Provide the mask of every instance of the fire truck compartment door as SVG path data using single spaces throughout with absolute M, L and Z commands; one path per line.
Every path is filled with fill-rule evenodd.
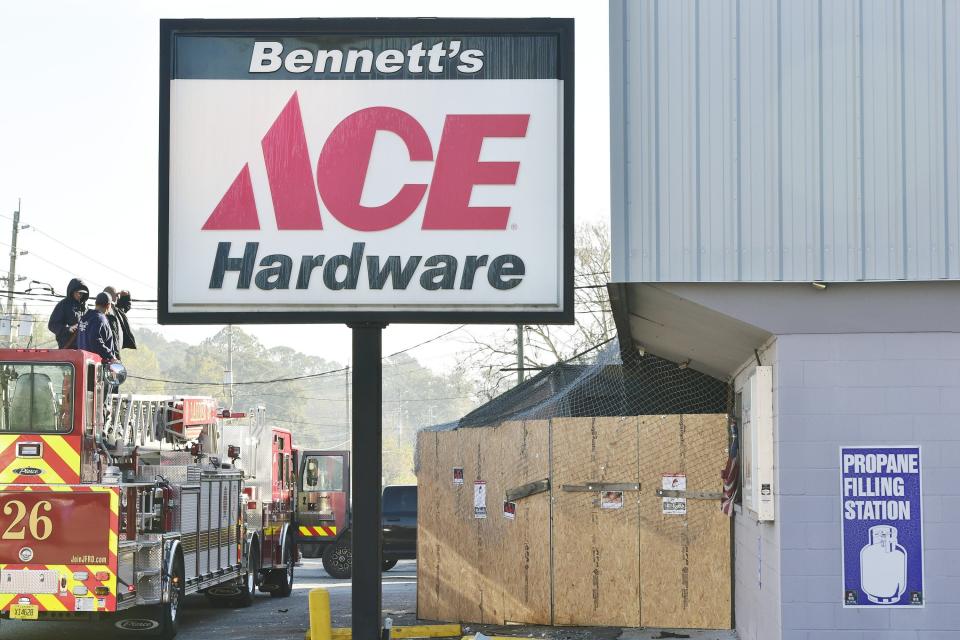
M 71 491 L 25 491 L 0 488 L 0 564 L 38 564 L 56 565 L 77 564 L 110 565 L 112 556 L 115 565 L 117 537 L 116 523 L 117 517 L 111 506 L 111 489 L 104 491 L 90 491 L 88 487 L 71 487 Z
M 119 599 L 127 598 L 127 586 L 132 580 L 123 581 L 118 592 L 118 564 L 120 488 L 116 486 L 81 485 L 60 485 L 55 488 L 19 485 L 0 485 L 0 609 L 9 611 L 11 617 L 36 618 L 32 613 L 43 612 L 116 611 Z M 16 606 L 27 607 L 13 611 Z

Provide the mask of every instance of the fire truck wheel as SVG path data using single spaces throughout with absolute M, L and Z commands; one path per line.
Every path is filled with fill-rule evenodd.
M 278 587 L 270 591 L 271 597 L 289 597 L 292 593 L 294 578 L 294 571 L 296 560 L 296 550 L 292 538 L 288 536 L 284 549 L 284 569 L 274 570 L 271 574 L 273 584 L 278 585 Z
M 159 637 L 163 640 L 169 640 L 175 637 L 177 633 L 184 592 L 184 569 L 182 559 L 178 557 L 174 563 L 173 571 L 167 582 L 169 591 L 167 601 L 160 605 L 160 619 Z
M 350 541 L 341 539 L 333 544 L 327 546 L 324 550 L 322 557 L 322 564 L 327 573 L 332 577 L 338 579 L 346 579 L 351 577 L 352 569 L 352 551 Z
M 382 570 L 385 572 L 390 570 L 396 566 L 399 560 L 394 559 L 392 560 L 384 560 L 383 563 Z
M 213 605 L 218 607 L 245 608 L 253 605 L 260 568 L 260 553 L 255 539 L 255 544 L 251 546 L 248 557 L 247 572 L 238 583 L 228 585 L 212 587 L 205 592 L 208 598 Z
M 250 551 L 248 561 L 248 570 L 243 582 L 240 586 L 239 593 L 237 597 L 233 599 L 232 605 L 236 607 L 248 607 L 253 604 L 257 583 L 260 571 L 260 553 L 257 545 L 253 545 Z

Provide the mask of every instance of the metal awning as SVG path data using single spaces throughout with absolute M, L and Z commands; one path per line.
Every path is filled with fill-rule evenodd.
M 793 283 L 611 283 L 608 287 L 622 349 L 640 349 L 721 379 L 729 379 L 762 346 L 775 335 L 808 334 L 956 332 L 960 329 L 960 281 L 905 282 Z
M 771 333 L 689 300 L 656 285 L 648 284 L 618 284 L 610 284 L 611 299 L 622 349 L 632 345 L 637 349 L 680 364 L 722 380 L 730 378 L 752 353 L 770 339 Z

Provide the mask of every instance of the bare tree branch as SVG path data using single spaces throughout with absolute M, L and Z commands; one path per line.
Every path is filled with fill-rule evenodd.
M 576 231 L 575 267 L 576 288 L 574 296 L 575 322 L 572 326 L 534 325 L 524 326 L 524 367 L 545 367 L 568 358 L 608 339 L 614 334 L 614 326 L 606 287 L 610 270 L 610 252 L 609 229 L 605 224 L 580 224 Z M 517 378 L 513 374 L 501 372 L 501 368 L 516 367 L 516 332 L 511 328 L 496 336 L 486 339 L 471 338 L 470 349 L 464 357 L 461 370 L 466 373 L 471 372 L 476 377 L 482 396 L 489 398 L 499 394 Z

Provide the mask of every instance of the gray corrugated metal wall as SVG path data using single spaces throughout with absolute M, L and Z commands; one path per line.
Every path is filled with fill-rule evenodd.
M 612 197 L 614 279 L 620 281 L 834 281 L 960 278 L 960 37 L 960 0 L 610 0 L 611 48 Z

